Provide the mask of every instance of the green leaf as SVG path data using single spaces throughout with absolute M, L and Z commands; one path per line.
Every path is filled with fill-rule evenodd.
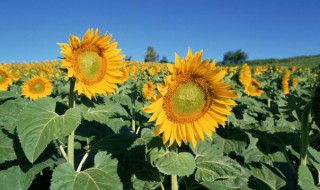
M 194 172 L 195 166 L 195 161 L 193 155 L 187 152 L 178 153 L 178 154 L 174 152 L 166 152 L 163 156 L 156 161 L 156 166 L 159 170 L 161 172 L 168 175 L 174 175 L 183 176 L 190 175 Z
M 320 177 L 320 152 L 319 152 L 311 147 L 308 147 L 308 157 L 309 163 L 310 161 L 312 165 L 316 168 L 318 175 L 319 179 Z M 320 181 L 319 182 L 320 184 Z
M 18 120 L 18 126 L 17 131 L 23 151 L 30 162 L 34 162 L 44 150 L 51 141 L 57 138 L 65 136 L 69 134 L 80 124 L 81 118 L 79 113 L 74 109 L 69 109 L 65 114 L 61 116 L 56 113 L 55 112 L 56 101 L 51 98 L 42 98 L 28 104 L 20 113 Z
M 16 159 L 17 157 L 14 147 L 13 143 L 13 139 L 7 136 L 9 135 L 4 134 L 2 130 L 0 130 L 0 164 L 5 162 L 6 161 L 10 161 Z
M 253 189 L 266 189 L 277 190 L 283 187 L 286 183 L 285 178 L 278 170 L 274 168 L 270 169 L 272 167 L 264 164 L 258 165 L 260 166 L 255 167 L 251 165 L 248 166 L 251 176 L 249 180 L 249 187 Z
M 0 126 L 4 126 L 11 134 L 13 134 L 15 130 L 17 124 L 16 123 L 18 119 L 18 115 L 22 109 L 27 103 L 27 101 L 26 100 L 22 98 L 20 98 L 13 100 L 9 100 L 4 103 L 0 105 Z
M 158 138 L 154 138 L 149 144 L 149 148 L 148 156 L 150 161 L 153 166 L 157 167 L 160 172 L 168 175 L 172 175 L 185 176 L 190 175 L 194 172 L 195 166 L 195 159 L 192 154 L 191 154 L 187 152 L 178 153 L 169 151 L 163 147 L 162 141 Z
M 124 116 L 128 115 L 128 114 L 124 108 L 119 104 L 115 103 L 107 103 L 109 104 L 102 105 L 98 105 L 94 108 L 85 108 L 82 113 L 84 118 L 89 121 L 95 121 L 99 122 L 103 124 L 108 124 L 108 120 L 109 120 L 112 118 L 117 117 L 117 115 L 124 115 Z
M 91 190 L 114 189 L 123 189 L 122 183 L 121 183 L 120 179 L 117 174 L 117 165 L 118 163 L 116 159 L 111 159 L 111 156 L 106 154 L 106 152 L 99 152 L 95 157 L 94 163 L 94 167 L 85 170 L 80 172 L 76 172 L 73 167 L 73 166 L 68 163 L 63 164 L 57 167 L 54 171 L 52 176 L 51 185 L 50 189 L 55 190 Z
M 310 171 L 307 166 L 301 165 L 299 166 L 298 177 L 298 183 L 299 187 L 303 190 L 317 190 L 317 188 L 314 184 L 313 177 Z
M 128 114 L 124 108 L 118 103 L 114 103 L 110 101 L 103 105 L 98 105 L 94 108 L 85 108 L 82 110 L 82 114 L 85 120 L 90 121 L 95 121 L 104 124 L 108 125 L 111 128 L 116 132 L 117 132 L 124 126 L 130 125 L 130 123 L 128 123 L 121 118 L 122 117 L 128 117 Z
M 247 175 L 244 171 L 242 167 L 235 161 L 226 156 L 223 155 L 223 147 L 219 144 L 214 144 L 207 142 L 199 143 L 197 149 L 193 151 L 196 155 L 196 167 L 197 169 L 195 175 L 195 179 L 205 186 L 209 189 L 242 189 L 247 186 Z
M 244 182 L 242 178 L 238 177 L 230 179 L 223 179 L 211 182 L 203 182 L 200 184 L 211 190 L 240 190 L 238 189 L 245 190 L 250 188 L 246 187 L 247 184 L 245 183 Z
M 27 190 L 31 184 L 33 180 L 34 176 L 29 173 L 25 173 L 21 170 L 19 166 L 15 166 L 0 172 L 0 184 L 1 190 Z
M 10 98 L 16 98 L 21 96 L 19 92 L 15 91 L 0 91 L 0 100 L 4 100 Z

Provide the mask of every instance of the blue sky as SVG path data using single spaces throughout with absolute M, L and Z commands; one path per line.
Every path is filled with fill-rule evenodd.
M 18 1 L 12 0 L 0 2 L 0 62 L 26 62 L 50 60 L 57 60 L 60 55 L 57 42 L 67 42 L 70 34 L 82 36 L 88 28 L 99 28 L 99 30 L 113 34 L 113 38 L 118 42 L 118 46 L 125 55 L 132 56 L 132 60 L 143 61 L 147 46 L 153 46 L 160 56 L 166 56 L 169 61 L 173 61 L 174 52 L 184 57 L 189 46 L 193 51 L 204 50 L 203 58 L 222 60 L 224 52 L 230 50 L 242 49 L 249 54 L 249 59 L 272 58 L 279 58 L 295 56 L 320 54 L 320 15 L 319 10 L 320 0 L 218 0 L 115 0 L 111 1 L 105 0 L 67 0 L 63 1 L 53 0 L 25 0 Z

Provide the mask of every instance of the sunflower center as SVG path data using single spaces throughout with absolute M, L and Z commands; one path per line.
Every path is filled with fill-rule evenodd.
M 94 52 L 87 51 L 83 52 L 78 56 L 79 66 L 81 72 L 87 80 L 92 81 L 99 77 L 101 73 L 101 59 L 98 53 Z
M 205 94 L 202 88 L 194 82 L 190 81 L 189 82 L 183 83 L 178 86 L 173 94 L 172 98 L 171 99 L 172 111 L 184 117 L 192 116 L 193 115 L 201 112 L 204 107 L 205 103 Z
M 166 95 L 164 95 L 163 100 L 164 100 L 163 107 L 169 120 L 180 123 L 192 122 L 196 121 L 206 113 L 209 109 L 212 104 L 213 100 L 213 91 L 207 83 L 205 79 L 195 76 L 191 73 L 185 73 L 187 74 L 182 74 L 175 79 L 176 81 L 171 84 Z
M 38 82 L 32 85 L 32 89 L 36 92 L 42 92 L 44 88 L 45 87 L 41 84 L 39 83 L 41 82 Z

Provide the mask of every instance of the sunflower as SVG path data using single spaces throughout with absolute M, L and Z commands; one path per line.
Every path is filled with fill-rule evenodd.
M 17 81 L 21 78 L 23 74 L 20 69 L 16 68 L 12 69 L 14 70 L 11 70 L 11 77 L 13 81 Z
M 150 81 L 148 81 L 144 83 L 142 87 L 142 95 L 145 99 L 150 100 L 152 98 L 154 91 L 154 84 Z
M 289 85 L 289 78 L 291 74 L 289 70 L 287 70 L 284 75 L 281 83 L 282 85 L 282 90 L 284 94 L 289 94 L 290 90 Z
M 261 96 L 261 95 L 263 92 L 264 91 L 259 89 L 261 82 L 257 81 L 254 77 L 253 79 L 252 77 L 250 85 L 246 86 L 244 90 L 247 95 L 252 96 Z
M 292 82 L 292 86 L 295 88 L 299 82 L 299 79 L 295 78 L 293 78 Z
M 52 92 L 52 86 L 51 82 L 47 79 L 39 76 L 34 76 L 22 84 L 22 90 L 21 94 L 28 98 L 29 98 L 32 100 L 34 100 L 38 98 L 45 97 L 51 94 Z
M 249 85 L 250 85 L 251 81 L 251 71 L 250 67 L 246 64 L 244 64 L 243 66 L 242 64 L 241 70 L 239 74 L 239 80 L 241 84 L 245 87 Z
M 153 133 L 156 136 L 162 134 L 163 144 L 169 142 L 170 147 L 175 141 L 180 147 L 182 142 L 187 142 L 196 148 L 198 140 L 204 141 L 204 134 L 211 138 L 213 132 L 215 131 L 219 124 L 224 125 L 227 120 L 226 115 L 230 115 L 231 106 L 237 104 L 231 98 L 237 98 L 236 90 L 230 90 L 231 85 L 221 82 L 222 78 L 226 75 L 226 71 L 216 68 L 214 64 L 210 64 L 208 59 L 201 62 L 202 51 L 198 52 L 193 55 L 189 48 L 186 58 L 182 59 L 176 54 L 175 57 L 175 64 L 167 64 L 168 68 L 171 74 L 165 78 L 165 88 L 159 90 L 161 95 L 157 100 L 150 105 L 144 108 L 145 112 L 153 114 L 148 122 L 156 121 L 156 128 Z
M 9 73 L 4 69 L 0 68 L 0 91 L 7 91 L 8 89 L 8 87 L 12 80 L 11 79 L 9 76 Z
M 123 59 L 125 55 L 119 54 L 121 50 L 117 49 L 117 42 L 111 40 L 112 36 L 104 34 L 99 37 L 99 30 L 88 29 L 84 35 L 81 42 L 78 36 L 69 36 L 69 44 L 63 43 L 58 43 L 61 47 L 61 54 L 65 57 L 60 61 L 62 62 L 61 67 L 68 70 L 67 76 L 76 78 L 74 92 L 75 90 L 79 94 L 84 94 L 90 99 L 96 95 L 94 94 L 109 94 L 113 93 L 117 87 L 116 83 L 121 83 L 125 77 L 121 68 L 125 67 Z

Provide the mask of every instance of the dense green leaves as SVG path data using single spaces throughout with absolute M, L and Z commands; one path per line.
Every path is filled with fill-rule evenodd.
M 54 170 L 52 179 L 51 184 L 51 190 L 91 190 L 114 189 L 123 189 L 122 184 L 117 174 L 117 165 L 118 163 L 116 159 L 112 159 L 110 155 L 105 152 L 100 152 L 95 156 L 94 163 L 94 167 L 85 170 L 80 172 L 75 171 L 72 165 L 68 163 L 63 164 L 59 166 Z
M 57 138 L 69 135 L 80 123 L 81 120 L 80 115 L 77 110 L 73 109 L 69 109 L 64 115 L 60 116 L 55 111 L 56 101 L 51 98 L 42 98 L 28 104 L 21 112 L 18 118 L 18 128 L 17 130 L 21 145 L 26 156 L 30 162 L 34 162 L 47 146 L 51 141 Z

